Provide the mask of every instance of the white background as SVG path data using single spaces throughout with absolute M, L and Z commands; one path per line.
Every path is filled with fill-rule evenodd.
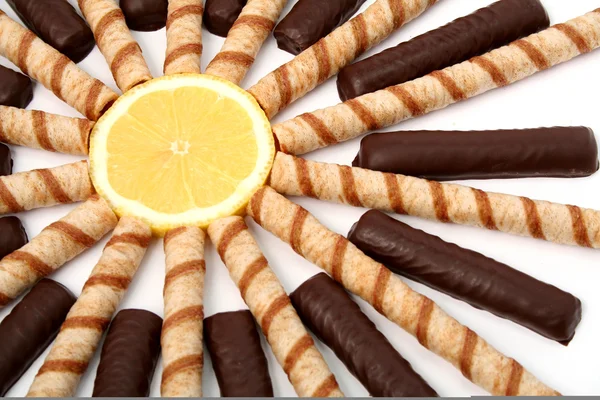
M 502 352 L 516 359 L 543 381 L 564 394 L 573 395 L 600 395 L 600 294 L 600 251 L 563 246 L 474 228 L 436 223 L 403 216 L 401 220 L 451 242 L 478 251 L 578 296 L 583 302 L 583 319 L 569 347 L 564 347 L 513 323 L 496 317 L 417 284 L 409 283 L 415 289 L 429 296 L 451 315 L 475 331 Z M 599 50 L 523 81 L 394 127 L 394 129 L 477 129 L 520 128 L 561 125 L 584 125 L 592 127 L 600 135 L 600 77 L 599 73 L 600 54 Z M 362 308 L 395 347 L 441 396 L 485 395 L 485 391 L 472 384 L 447 362 L 420 346 L 414 338 L 380 315 L 362 300 L 358 300 Z M 537 179 L 473 181 L 467 183 L 478 188 L 600 209 L 600 175 L 581 179 Z M 145 308 L 163 316 L 162 292 L 164 273 L 164 259 L 161 240 L 154 240 L 120 308 Z M 250 225 L 271 265 L 287 291 L 291 292 L 320 269 L 295 255 L 287 245 L 249 221 Z M 442 0 L 438 4 L 366 54 L 372 54 L 428 31 L 490 3 L 490 0 Z M 205 316 L 246 307 L 212 246 L 208 244 L 205 301 Z M 293 199 L 310 211 L 327 226 L 344 235 L 365 210 L 308 199 Z M 107 238 L 51 276 L 78 294 L 101 252 Z M 275 122 L 286 120 L 298 114 L 339 103 L 334 78 L 275 117 Z M 12 147 L 16 172 L 77 161 L 78 157 Z M 273 38 L 269 37 L 242 86 L 248 87 L 279 65 L 291 59 L 291 55 L 278 49 Z M 543 0 L 553 23 L 562 22 L 600 7 L 600 0 Z M 154 75 L 161 76 L 166 44 L 164 29 L 153 33 L 134 32 Z M 37 235 L 43 228 L 69 212 L 75 205 L 65 205 L 48 209 L 31 211 L 20 215 L 30 237 Z M 364 396 L 369 394 L 327 347 L 317 343 L 347 396 Z M 307 155 L 314 160 L 350 164 L 359 146 L 359 139 Z M 77 117 L 76 112 L 38 84 L 30 108 Z M 117 91 L 101 52 L 96 48 L 79 66 Z M 294 396 L 295 392 L 264 341 L 276 396 Z M 7 395 L 24 396 L 47 352 L 45 352 Z M 224 40 L 204 31 L 203 68 L 219 49 Z M 98 359 L 96 355 L 82 381 L 76 395 L 91 396 Z M 218 396 L 219 392 L 209 359 L 205 357 L 204 392 L 206 396 Z M 158 396 L 162 367 L 159 363 L 152 386 L 152 395 Z M 4 0 L 0 0 L 0 8 L 12 17 L 17 18 Z M 4 318 L 13 306 L 0 310 L 0 319 Z M 0 58 L 1 65 L 11 65 L 6 59 Z M 284 13 L 288 12 L 295 0 L 291 0 Z

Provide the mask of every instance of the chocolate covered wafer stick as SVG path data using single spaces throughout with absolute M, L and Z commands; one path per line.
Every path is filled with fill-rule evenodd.
M 91 273 L 83 288 L 81 295 L 71 309 L 49 353 L 37 374 L 28 392 L 28 397 L 73 397 L 80 380 L 97 348 L 101 338 L 132 279 L 144 255 L 151 238 L 150 228 L 144 223 L 132 217 L 123 217 L 119 222 L 101 257 Z
M 494 395 L 559 395 L 559 393 L 542 383 L 516 361 L 500 353 L 475 333 L 448 315 L 431 300 L 414 291 L 382 265 L 369 258 L 344 237 L 331 231 L 321 224 L 306 210 L 290 201 L 267 186 L 256 191 L 247 208 L 248 212 L 261 226 L 289 244 L 296 252 L 325 270 L 348 290 L 361 297 L 387 318 L 417 338 L 424 347 L 439 355 L 460 370 L 464 376 Z
M 207 74 L 218 76 L 237 84 L 241 82 L 254 62 L 255 58 L 267 37 L 272 30 L 288 0 L 249 0 L 236 21 L 228 32 L 227 37 L 220 51 L 205 69 Z
M 0 306 L 4 306 L 42 278 L 48 275 L 93 245 L 107 233 L 114 228 L 117 223 L 117 218 L 104 200 L 95 195 L 61 219 L 45 228 L 41 233 L 20 249 L 8 255 L 0 261 Z
M 260 326 L 278 361 L 288 376 L 297 394 L 301 397 L 339 397 L 343 396 L 334 377 L 294 309 L 287 294 L 269 265 L 241 217 L 229 217 L 213 222 L 208 229 L 209 235 L 223 261 L 229 270 L 231 278 L 238 287 L 244 300 Z
M 152 76 L 144 59 L 139 45 L 133 38 L 127 26 L 123 13 L 114 0 L 78 0 L 79 7 L 94 33 L 97 45 L 104 56 L 109 66 L 118 87 L 124 92 L 141 83 L 151 80 Z
M 166 272 L 164 290 L 165 319 L 161 334 L 163 366 L 161 393 L 162 397 L 202 397 L 203 341 L 203 299 L 205 270 L 204 249 L 205 233 L 198 227 L 181 227 L 169 231 L 164 238 L 164 247 L 166 259 Z
M 278 68 L 263 78 L 248 91 L 255 97 L 270 119 L 292 102 L 300 98 L 343 68 L 367 50 L 382 41 L 394 31 L 418 16 L 438 0 L 377 0 L 361 14 L 341 26 L 287 63 Z
M 165 75 L 169 75 L 179 73 L 201 73 L 200 60 L 202 52 L 202 39 L 201 30 L 203 9 L 202 0 L 169 0 L 167 24 L 167 44 L 166 57 L 164 65 L 164 71 Z
M 119 96 L 98 80 L 93 78 L 76 66 L 73 62 L 37 37 L 33 32 L 29 31 L 0 11 L 0 55 L 4 56 L 20 68 L 23 72 L 41 83 L 58 97 L 77 110 L 91 120 L 97 120 L 102 114 Z
M 247 2 L 246 0 L 206 0 L 203 18 L 204 25 L 209 32 L 219 36 L 226 37 L 229 31 L 235 22 Z
M 291 154 L 301 154 L 356 137 L 366 132 L 378 129 L 437 110 L 496 88 L 505 86 L 600 47 L 600 9 L 585 15 L 547 29 L 475 58 L 406 83 L 364 95 L 332 107 L 301 115 L 288 121 L 273 126 L 273 131 L 279 141 L 281 150 Z
M 563 244 L 600 248 L 600 211 L 536 200 L 511 195 L 486 192 L 466 186 L 429 181 L 417 178 L 337 165 L 313 162 L 278 152 L 272 171 L 270 185 L 279 192 L 288 195 L 302 195 L 335 202 L 411 215 L 434 220 L 474 226 Z

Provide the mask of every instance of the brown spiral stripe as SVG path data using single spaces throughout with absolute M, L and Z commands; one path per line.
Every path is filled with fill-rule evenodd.
M 37 110 L 33 110 L 31 116 L 32 114 L 32 121 L 34 133 L 42 149 L 49 151 L 56 151 L 51 142 L 49 138 L 48 129 L 47 131 L 46 115 L 45 113 Z
M 200 16 L 203 14 L 204 10 L 202 5 L 186 5 L 176 10 L 169 14 L 167 19 L 166 26 L 167 31 L 171 27 L 174 22 L 183 17 L 189 15 L 193 15 Z
M 261 29 L 265 31 L 270 32 L 274 27 L 275 22 L 267 18 L 261 16 L 255 15 L 242 15 L 236 20 L 231 29 L 236 29 L 242 26 L 248 26 L 254 29 Z
M 171 64 L 180 58 L 189 55 L 198 55 L 198 59 L 202 53 L 203 49 L 202 44 L 191 43 L 183 45 L 178 47 L 167 55 L 165 61 L 165 69 Z

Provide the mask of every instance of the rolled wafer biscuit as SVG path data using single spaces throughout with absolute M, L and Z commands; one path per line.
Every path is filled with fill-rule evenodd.
M 505 194 L 487 192 L 462 185 L 435 182 L 417 178 L 337 165 L 313 162 L 278 152 L 272 169 L 270 185 L 281 194 L 308 196 L 323 200 L 388 211 L 440 221 L 474 226 L 558 243 L 585 247 L 600 248 L 600 211 Z
M 200 59 L 202 52 L 202 36 L 201 32 L 203 9 L 202 0 L 169 0 L 167 23 L 167 47 L 164 68 L 165 75 L 169 75 L 179 73 L 201 73 Z
M 81 295 L 71 309 L 52 347 L 29 390 L 27 397 L 73 397 L 80 380 L 97 348 L 102 336 L 127 289 L 145 253 L 151 238 L 150 228 L 144 223 L 132 217 L 123 217 L 119 222 L 101 257 L 91 273 L 83 288 Z
M 0 141 L 11 144 L 76 155 L 88 155 L 89 136 L 95 122 L 84 119 L 66 117 L 35 110 L 25 110 L 0 105 Z
M 241 82 L 253 63 L 263 43 L 273 29 L 275 24 L 288 0 L 249 0 L 236 21 L 228 32 L 227 37 L 220 51 L 209 64 L 205 72 L 228 80 L 236 84 Z
M 152 76 L 144 59 L 139 45 L 133 38 L 126 23 L 125 18 L 121 10 L 114 0 L 78 0 L 79 7 L 94 33 L 97 45 L 104 56 L 109 66 L 118 87 L 124 92 L 141 83 L 151 80 Z
M 42 278 L 48 275 L 93 245 L 107 233 L 114 228 L 117 223 L 117 218 L 108 205 L 103 199 L 95 195 L 61 219 L 45 228 L 41 233 L 20 249 L 8 255 L 0 261 L 0 306 L 4 306 Z
M 392 125 L 407 119 L 423 115 L 496 88 L 521 80 L 538 72 L 567 61 L 581 54 L 589 52 L 600 46 L 600 9 L 563 23 L 559 24 L 490 52 L 406 83 L 394 86 L 372 93 L 366 94 L 328 108 L 305 114 L 273 126 L 273 131 L 279 142 L 281 151 L 292 154 L 301 154 L 356 137 L 366 132 Z
M 164 291 L 165 318 L 161 334 L 163 367 L 161 393 L 162 397 L 202 397 L 203 341 L 203 300 L 205 269 L 204 251 L 205 233 L 198 227 L 180 227 L 169 231 L 164 238 L 164 247 L 166 259 L 166 271 Z
M 255 85 L 248 90 L 257 100 L 269 118 L 274 116 L 288 105 L 298 99 L 335 74 L 367 50 L 382 41 L 394 31 L 418 16 L 431 6 L 438 0 L 377 0 L 362 13 L 344 24 L 287 63 L 281 66 L 263 78 Z
M 231 278 L 240 290 L 242 297 L 260 326 L 276 358 L 288 376 L 299 397 L 344 397 L 337 382 L 294 309 L 287 294 L 269 265 L 241 217 L 229 217 L 213 222 L 208 229 L 209 235 L 223 261 L 229 270 Z
M 73 62 L 37 37 L 33 32 L 29 31 L 0 11 L 0 55 L 6 57 L 28 75 L 41 83 L 63 101 L 70 105 L 91 120 L 97 120 L 110 106 L 117 98 L 117 94 L 98 80 L 93 78 L 76 66 Z
M 417 338 L 423 346 L 445 359 L 462 372 L 464 376 L 494 395 L 542 395 L 551 396 L 560 394 L 541 382 L 516 361 L 500 353 L 474 332 L 445 313 L 430 299 L 412 290 L 388 269 L 365 255 L 344 237 L 329 230 L 304 209 L 288 200 L 267 186 L 257 190 L 247 208 L 248 213 L 264 228 L 291 245 L 296 252 L 325 270 L 348 290 L 366 300 L 379 312 Z

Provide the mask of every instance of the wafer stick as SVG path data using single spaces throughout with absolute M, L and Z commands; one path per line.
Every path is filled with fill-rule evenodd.
M 169 75 L 179 73 L 200 73 L 201 69 L 200 60 L 202 52 L 202 39 L 201 30 L 203 10 L 202 0 L 169 0 L 167 23 L 167 47 L 164 68 L 165 75 Z
M 164 247 L 166 258 L 166 272 L 164 294 L 165 317 L 161 335 L 163 366 L 161 397 L 202 397 L 203 339 L 203 295 L 205 270 L 204 249 L 205 233 L 198 227 L 181 227 L 169 231 L 164 238 Z
M 49 353 L 37 374 L 28 392 L 27 397 L 70 397 L 74 396 L 81 377 L 85 372 L 89 362 L 94 354 L 102 336 L 127 289 L 144 255 L 151 238 L 150 228 L 144 223 L 132 217 L 123 217 L 119 222 L 101 257 L 91 273 L 83 288 L 81 295 L 71 309 Z
M 344 397 L 336 381 L 294 309 L 287 294 L 269 265 L 241 217 L 229 217 L 213 222 L 208 229 L 208 233 L 223 261 L 229 270 L 231 277 L 240 290 L 242 297 L 259 324 L 278 361 L 288 376 L 299 397 Z
M 152 76 L 144 59 L 139 45 L 132 37 L 122 12 L 118 5 L 112 0 L 78 0 L 79 7 L 92 29 L 97 43 L 109 66 L 118 87 L 124 92 L 141 83 L 151 80 Z
M 207 74 L 218 76 L 237 84 L 241 82 L 254 62 L 255 58 L 267 37 L 272 30 L 288 0 L 249 0 L 236 21 L 228 32 L 227 37 L 220 51 L 205 69 Z
M 76 155 L 88 155 L 89 135 L 95 123 L 86 119 L 72 118 L 57 115 L 35 110 L 28 111 L 12 107 L 0 106 L 0 141 L 5 143 Z
M 0 55 L 6 57 L 28 75 L 41 83 L 63 101 L 70 105 L 91 120 L 97 120 L 119 96 L 98 80 L 93 78 L 76 66 L 73 62 L 37 37 L 33 32 L 29 31 L 0 11 Z
M 462 185 L 442 183 L 406 176 L 309 161 L 278 152 L 272 171 L 270 185 L 281 194 L 307 196 L 329 201 L 411 215 L 434 220 L 474 226 L 564 244 L 595 248 L 600 248 L 600 211 L 542 201 L 511 195 L 487 192 Z
M 380 42 L 406 23 L 418 16 L 431 6 L 438 0 L 377 0 L 362 13 L 344 24 L 287 63 L 281 66 L 263 78 L 255 85 L 248 90 L 257 100 L 269 118 L 273 117 L 288 105 L 306 94 L 335 74 L 367 50 Z
M 50 274 L 93 245 L 107 233 L 114 228 L 117 223 L 117 218 L 104 200 L 95 195 L 58 221 L 45 228 L 41 233 L 20 249 L 8 255 L 0 261 L 0 307 L 4 306 L 42 278 Z
M 496 88 L 516 82 L 555 65 L 565 62 L 581 54 L 586 53 L 600 46 L 600 9 L 547 29 L 483 55 L 403 84 L 358 97 L 335 106 L 300 115 L 295 118 L 273 126 L 273 131 L 279 142 L 281 151 L 292 154 L 301 154 L 356 137 L 366 132 L 392 125 L 407 119 L 423 115 Z
M 417 338 L 422 345 L 448 361 L 462 372 L 464 376 L 494 395 L 543 395 L 549 396 L 561 395 L 541 382 L 514 360 L 500 353 L 474 332 L 448 315 L 431 300 L 414 291 L 382 265 L 369 258 L 344 237 L 331 231 L 321 224 L 303 208 L 291 202 L 268 186 L 256 191 L 247 208 L 248 213 L 264 228 L 291 245 L 296 252 L 325 270 L 348 290 L 363 298 L 379 312 Z

